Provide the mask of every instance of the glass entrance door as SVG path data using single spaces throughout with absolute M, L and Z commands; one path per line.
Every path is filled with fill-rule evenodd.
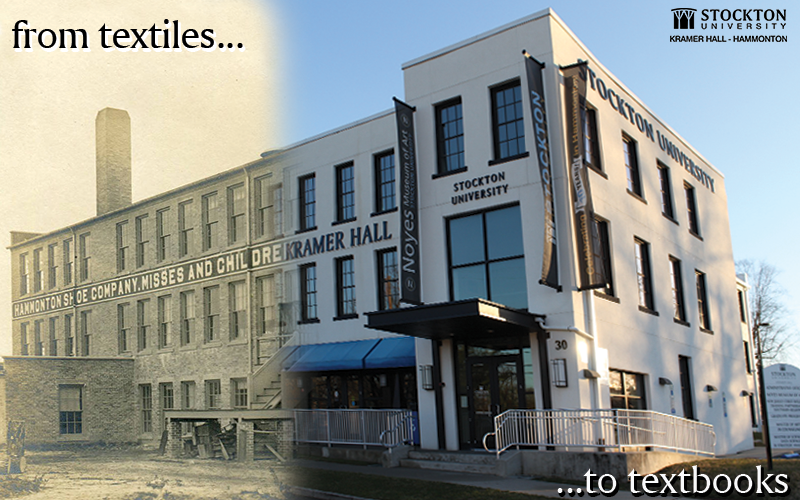
M 513 356 L 483 357 L 468 358 L 467 367 L 467 378 L 468 382 L 467 393 L 469 400 L 470 439 L 468 444 L 475 448 L 482 448 L 482 440 L 484 435 L 494 431 L 493 417 L 509 409 L 520 408 L 525 408 L 524 393 L 524 386 L 522 378 L 522 361 L 519 355 Z M 494 444 L 486 442 L 491 446 Z

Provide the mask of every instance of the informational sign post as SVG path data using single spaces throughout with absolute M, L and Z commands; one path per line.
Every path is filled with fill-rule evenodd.
M 770 441 L 773 449 L 784 448 L 790 448 L 795 449 L 800 448 L 800 369 L 792 365 L 786 364 L 775 364 L 764 369 L 765 394 L 767 403 Z

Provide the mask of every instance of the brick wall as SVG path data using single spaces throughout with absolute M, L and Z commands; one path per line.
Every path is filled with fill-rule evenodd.
M 6 420 L 23 420 L 26 424 L 26 444 L 37 445 L 71 442 L 132 442 L 136 440 L 134 406 L 133 359 L 114 359 L 26 357 L 5 357 L 6 376 Z M 81 433 L 60 434 L 59 387 L 64 385 L 80 386 L 82 390 Z

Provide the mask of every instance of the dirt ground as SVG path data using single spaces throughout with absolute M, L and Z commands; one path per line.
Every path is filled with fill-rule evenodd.
M 24 474 L 13 476 L 0 476 L 0 498 L 12 497 L 27 500 L 61 499 L 124 500 L 224 500 L 289 499 L 283 493 L 283 485 L 287 480 L 290 469 L 275 460 L 260 460 L 249 462 L 191 459 L 174 459 L 158 456 L 157 452 L 136 447 L 118 448 L 91 447 L 52 451 L 26 451 L 27 468 Z M 27 492 L 23 490 L 40 482 L 39 491 Z

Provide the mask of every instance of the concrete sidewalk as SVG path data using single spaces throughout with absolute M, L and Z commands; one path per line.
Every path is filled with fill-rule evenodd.
M 387 477 L 434 481 L 470 486 L 556 498 L 570 498 L 570 495 L 559 495 L 558 489 L 562 488 L 565 493 L 570 490 L 574 491 L 578 488 L 584 489 L 579 485 L 541 481 L 519 476 L 505 478 L 491 475 L 398 467 L 394 468 L 385 468 L 380 465 L 356 465 L 314 460 L 299 459 L 292 461 L 293 465 L 314 469 L 328 470 L 346 473 L 356 473 L 377 475 Z M 636 498 L 630 492 L 625 490 L 626 485 L 621 485 L 620 491 L 613 497 L 626 500 Z

